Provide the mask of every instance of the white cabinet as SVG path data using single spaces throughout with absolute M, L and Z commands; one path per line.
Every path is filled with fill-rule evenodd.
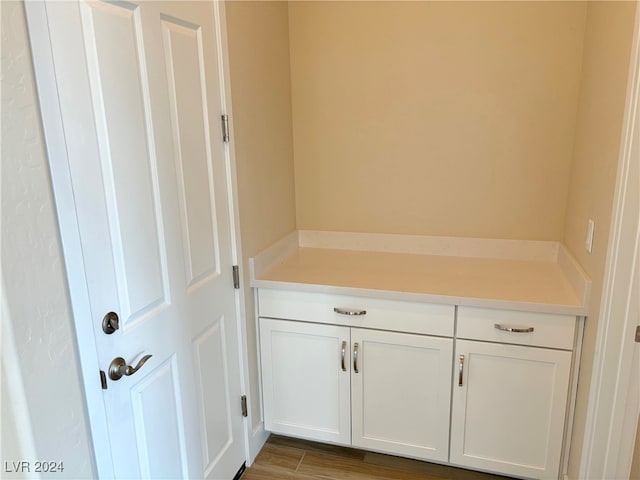
M 559 477 L 572 357 L 572 351 L 539 347 L 562 346 L 572 348 L 576 317 L 510 312 L 476 309 L 465 309 L 461 307 L 458 313 L 458 336 L 496 341 L 496 335 L 504 344 L 473 340 L 456 340 L 453 383 L 450 462 L 457 465 L 522 477 L 550 479 Z M 551 328 L 554 335 L 545 332 Z
M 353 328 L 351 332 L 352 349 L 358 346 L 357 362 L 352 367 L 351 377 L 352 385 L 352 445 L 363 448 L 419 458 L 447 462 L 448 456 L 449 422 L 452 339 Z
M 304 292 L 259 290 L 260 335 L 265 429 L 275 433 L 328 442 L 526 478 L 559 478 L 570 397 L 569 392 L 576 332 L 576 316 L 465 307 L 457 307 L 457 325 L 454 332 L 454 306 L 435 305 Z
M 455 358 L 458 363 L 454 377 L 451 435 L 451 463 L 463 466 L 534 478 L 558 478 L 565 420 L 565 414 L 571 359 L 571 352 L 538 348 L 460 340 L 456 342 Z M 459 364 L 463 365 L 461 379 Z
M 284 320 L 260 318 L 265 428 L 271 432 L 360 447 L 418 458 L 447 461 L 448 453 L 452 339 Z
M 282 434 L 348 445 L 351 439 L 350 407 L 349 328 L 345 327 L 260 318 L 260 336 L 265 429 L 269 431 Z M 342 354 L 344 350 L 344 370 L 342 364 Z

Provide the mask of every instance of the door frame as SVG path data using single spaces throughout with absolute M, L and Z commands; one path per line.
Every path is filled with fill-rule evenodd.
M 635 30 L 632 47 L 619 160 L 603 290 L 603 295 L 596 341 L 596 356 L 593 369 L 584 437 L 584 445 L 580 461 L 579 478 L 615 478 L 623 474 L 619 469 L 626 470 L 627 477 L 631 465 L 640 404 L 637 395 L 637 388 L 629 388 L 628 380 L 633 371 L 633 354 L 636 347 L 633 338 L 638 319 L 630 318 L 629 306 L 633 298 L 631 288 L 634 269 L 640 268 L 638 205 L 632 205 L 633 190 L 637 196 L 640 189 L 640 182 L 629 174 L 630 165 L 634 162 L 640 162 L 640 145 L 634 144 L 633 138 L 639 134 L 640 102 L 640 3 L 636 5 Z M 623 426 L 627 426 L 624 436 L 620 436 Z M 636 405 L 626 406 L 628 400 Z
M 99 373 L 102 367 L 99 363 L 93 327 L 88 320 L 92 317 L 85 273 L 82 267 L 83 259 L 78 221 L 75 212 L 74 196 L 61 114 L 47 19 L 46 0 L 30 0 L 24 2 L 43 129 L 60 235 L 74 327 L 79 358 L 82 389 L 84 393 L 86 414 L 89 424 L 94 461 L 93 468 L 99 478 L 113 478 L 114 474 L 108 430 L 108 425 Z M 237 173 L 234 145 L 231 141 L 225 144 L 225 156 L 232 253 L 232 263 L 237 266 L 242 258 L 237 188 Z M 224 2 L 220 0 L 210 0 L 213 8 L 220 64 L 221 106 L 230 119 L 230 133 L 233 138 L 229 68 Z M 247 385 L 248 377 L 245 304 L 242 300 L 245 287 L 241 276 L 239 289 L 234 290 L 239 345 L 240 385 L 250 401 Z M 245 461 L 249 462 L 249 431 L 252 419 L 248 417 L 243 419 Z

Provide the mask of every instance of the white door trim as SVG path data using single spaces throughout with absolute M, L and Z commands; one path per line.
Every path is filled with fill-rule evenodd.
M 80 237 L 61 113 L 58 101 L 58 91 L 50 42 L 45 0 L 32 0 L 24 2 L 46 146 L 59 225 L 65 266 L 80 363 L 80 369 L 93 450 L 94 471 L 99 478 L 114 478 L 107 422 L 99 373 L 100 369 L 92 325 L 87 321 L 91 315 Z M 235 157 L 233 143 L 229 143 L 226 152 L 226 165 L 228 176 L 228 197 L 231 223 L 232 260 L 235 265 L 242 257 L 241 252 Z M 221 82 L 224 92 L 221 97 L 223 107 L 230 116 L 231 104 L 224 4 L 217 0 L 213 0 L 218 39 L 217 45 L 222 63 Z M 244 286 L 241 281 L 241 289 L 235 291 L 236 311 L 238 315 L 238 331 L 242 391 L 247 392 L 248 366 L 246 360 L 247 348 L 244 304 L 241 300 Z M 245 420 L 245 456 L 248 460 L 248 434 L 251 424 Z
M 215 1 L 216 29 L 218 37 L 218 56 L 221 60 L 222 65 L 220 81 L 224 94 L 220 101 L 223 109 L 229 117 L 229 127 L 230 141 L 226 145 L 227 177 L 230 182 L 228 186 L 230 211 L 229 215 L 231 226 L 233 260 L 235 265 L 243 269 L 243 260 L 241 236 L 241 226 L 239 212 L 239 203 L 237 187 L 237 166 L 235 154 L 235 132 L 233 122 L 234 117 L 232 106 L 230 67 L 228 52 L 228 39 L 226 23 L 226 0 Z M 259 392 L 252 392 L 250 388 L 250 375 L 248 358 L 247 325 L 245 295 L 246 287 L 242 270 L 239 275 L 240 288 L 235 291 L 236 310 L 238 314 L 238 332 L 240 360 L 241 384 L 249 406 L 259 399 Z M 250 406 L 245 421 L 245 447 L 247 466 L 251 465 L 268 436 L 260 421 L 260 427 L 256 432 L 252 427 L 253 423 L 252 412 Z
M 623 425 L 631 422 L 631 427 L 635 432 L 640 405 L 635 405 L 631 412 L 626 410 L 626 403 L 631 390 L 628 383 L 631 374 L 634 348 L 633 335 L 638 319 L 630 318 L 629 309 L 632 297 L 631 289 L 634 263 L 637 267 L 639 260 L 639 232 L 638 205 L 632 203 L 640 188 L 638 178 L 629 173 L 632 164 L 640 162 L 639 147 L 633 143 L 638 137 L 640 106 L 640 4 L 636 12 L 635 29 L 630 66 L 623 130 L 611 229 L 602 300 L 596 343 L 596 348 L 585 430 L 584 446 L 580 463 L 579 478 L 622 478 L 616 469 L 625 464 L 627 478 L 632 459 L 634 435 L 620 435 Z
M 88 322 L 83 320 L 91 318 L 91 313 L 78 224 L 75 212 L 74 198 L 60 108 L 58 101 L 58 91 L 49 36 L 45 0 L 35 0 L 24 3 L 27 20 L 43 127 L 55 202 L 74 324 L 76 333 L 77 344 L 87 415 L 90 427 L 96 473 L 101 478 L 113 478 L 114 474 L 111 459 L 107 420 L 103 402 L 99 373 L 100 369 L 92 325 Z

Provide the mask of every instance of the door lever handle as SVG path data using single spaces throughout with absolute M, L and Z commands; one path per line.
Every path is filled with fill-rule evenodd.
M 116 357 L 111 363 L 109 367 L 109 376 L 112 380 L 116 381 L 120 379 L 124 376 L 129 376 L 134 374 L 153 356 L 149 354 L 144 356 L 138 363 L 134 368 L 130 365 L 126 365 L 126 361 L 121 357 Z

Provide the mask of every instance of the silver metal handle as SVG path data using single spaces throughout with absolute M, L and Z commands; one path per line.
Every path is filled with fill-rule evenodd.
M 503 331 L 515 333 L 530 333 L 534 331 L 534 327 L 521 327 L 510 325 L 504 325 L 497 323 L 495 325 L 494 323 L 494 328 Z
M 334 307 L 333 311 L 339 314 L 351 316 L 357 316 L 366 315 L 366 310 L 362 309 L 363 310 Z
M 126 365 L 126 361 L 121 357 L 116 357 L 111 363 L 109 367 L 109 376 L 112 380 L 116 381 L 120 379 L 124 376 L 129 376 L 135 374 L 153 355 L 146 355 L 141 359 L 135 367 L 129 366 L 131 365 Z
M 353 359 L 354 359 L 353 363 L 354 369 L 354 373 L 359 373 L 358 365 L 357 360 L 358 362 L 358 355 L 359 345 L 358 343 L 354 343 Z
M 346 372 L 347 370 L 345 361 L 346 353 L 347 342 L 343 340 L 341 348 L 341 369 Z
M 464 362 L 464 355 L 460 355 L 459 358 L 459 371 L 458 386 L 461 387 L 463 386 L 463 382 Z

